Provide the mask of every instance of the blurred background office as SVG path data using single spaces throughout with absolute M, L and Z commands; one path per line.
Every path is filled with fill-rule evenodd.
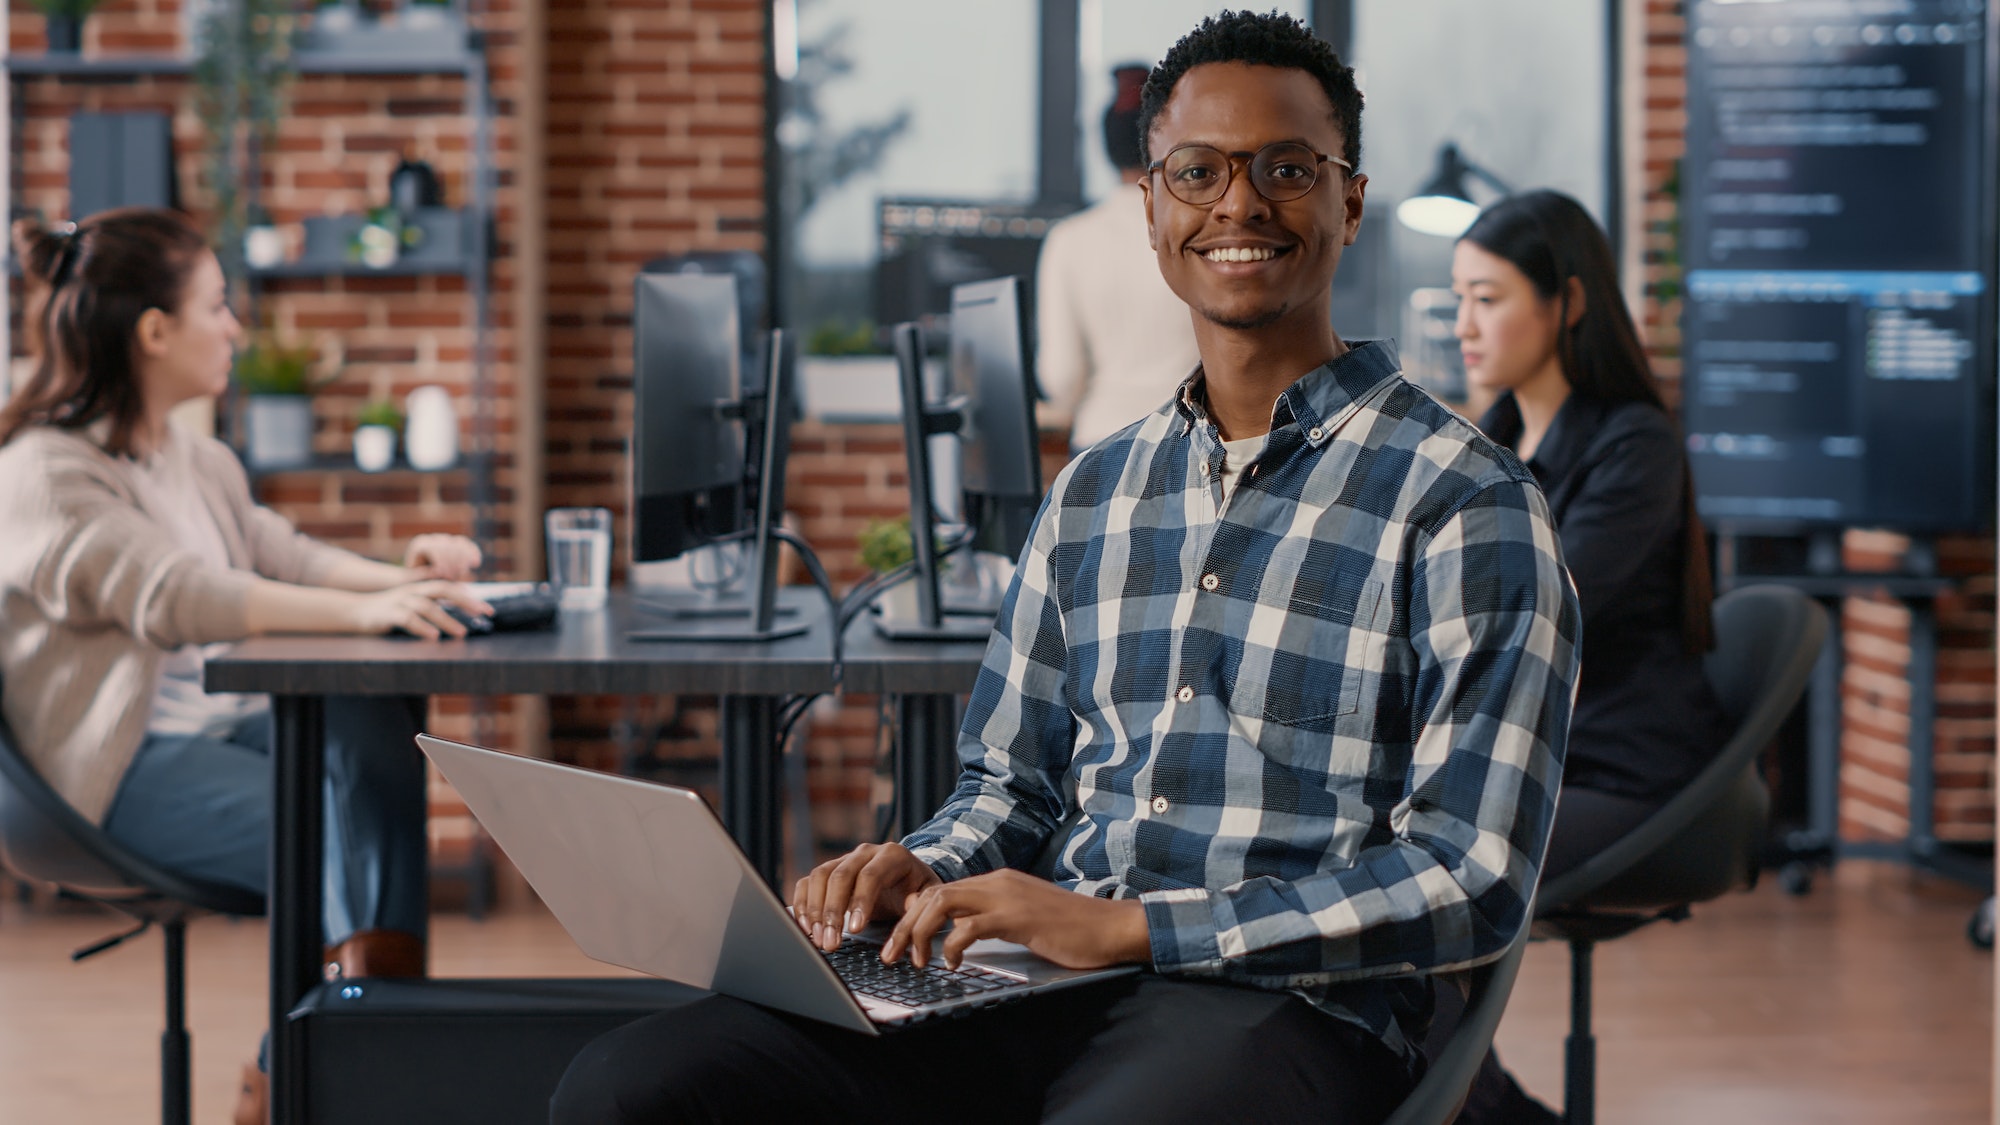
M 196 418 L 244 452 L 258 497 L 322 540 L 385 559 L 415 533 L 470 534 L 486 551 L 485 578 L 541 578 L 546 509 L 603 506 L 614 513 L 614 584 L 652 576 L 628 565 L 635 280 L 642 268 L 744 262 L 762 283 L 744 330 L 781 326 L 797 335 L 804 416 L 794 430 L 787 515 L 844 588 L 864 578 L 866 533 L 909 512 L 890 325 L 917 320 L 943 341 L 953 284 L 1011 273 L 1031 282 L 1048 227 L 1114 191 L 1100 133 L 1117 63 L 1154 59 L 1217 4 L 1190 0 L 677 0 L 386 4 L 345 38 L 293 0 L 118 0 L 72 21 L 10 6 L 4 183 L 10 211 L 61 221 L 122 202 L 183 206 L 218 236 L 250 337 L 232 393 Z M 1882 509 L 1718 536 L 1718 574 L 1818 576 L 1839 627 L 1814 690 L 1770 757 L 1776 822 L 1771 879 L 1696 918 L 1607 947 L 1599 1003 L 1608 1120 L 1979 1120 L 1988 1106 L 1991 968 L 1963 931 L 1989 880 L 1994 827 L 1991 223 L 1968 242 L 1983 259 L 1981 364 L 1894 388 L 1971 387 L 1971 454 L 1935 457 L 1985 474 L 1952 516 L 1912 526 Z M 1448 188 L 1482 206 L 1509 189 L 1552 187 L 1577 198 L 1610 235 L 1628 300 L 1671 411 L 1690 373 L 1684 159 L 1726 108 L 1690 87 L 1713 46 L 1694 37 L 1739 5 L 1673 0 L 1294 0 L 1274 6 L 1306 20 L 1359 70 L 1369 214 L 1339 276 L 1330 317 L 1347 338 L 1396 337 L 1409 375 L 1477 417 L 1452 335 L 1451 231 L 1398 220 L 1399 204 Z M 720 741 L 710 697 L 434 697 L 431 728 L 489 745 L 714 789 Z M 895 734 L 885 701 L 852 693 L 813 705 L 785 757 L 789 865 L 845 849 L 877 832 L 878 769 Z M 549 971 L 548 939 L 512 914 L 526 897 L 445 785 L 432 782 L 430 827 L 442 971 Z M 130 1001 L 114 988 L 81 1005 L 67 989 L 105 968 L 48 969 L 78 930 L 31 938 L 61 905 L 0 895 L 0 1011 L 74 1009 L 65 1028 L 106 1042 L 92 1012 Z M 1854 50 L 1905 47 L 1989 59 L 1993 16 L 1979 0 L 1911 0 L 1911 17 L 1885 23 L 1862 1 L 1781 0 L 1757 7 L 1855 31 Z M 1559 1090 L 1564 970 L 1556 949 L 1534 948 L 1501 1045 L 1536 1094 Z M 1896 205 L 1922 209 L 1952 163 L 1903 165 L 1912 152 L 1977 152 L 1950 138 L 1853 161 L 1852 176 Z M 0 1020 L 0 1119 L 60 1117 L 41 1093 L 27 1026 Z M 215 77 L 225 39 L 266 79 L 245 97 Z M 399 446 L 380 472 L 363 470 L 364 429 L 403 423 Z M 143 1088 L 155 1025 L 140 1005 L 129 1069 Z M 1068 432 L 1053 424 L 1041 434 L 1045 482 L 1068 456 Z M 262 992 L 196 965 L 196 995 Z M 1826 220 L 1853 232 L 1898 213 L 1874 203 Z M 250 923 L 208 940 L 262 964 Z M 254 997 L 194 1014 L 258 1027 Z M 420 6 L 430 31 L 368 39 Z M 1688 431 L 1729 436 L 1727 396 Z M 21 363 L 18 287 L 9 283 L 8 354 Z M 1992 121 L 1994 91 L 1985 88 L 1969 122 Z

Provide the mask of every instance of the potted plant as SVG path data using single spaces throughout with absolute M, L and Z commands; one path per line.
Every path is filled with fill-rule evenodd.
M 859 556 L 862 564 L 875 574 L 885 574 L 914 561 L 910 518 L 906 515 L 892 520 L 872 520 L 865 524 L 858 538 Z M 876 603 L 883 617 L 893 620 L 915 620 L 919 615 L 916 582 L 907 580 L 891 587 L 880 595 Z
M 51 53 L 75 53 L 81 49 L 81 25 L 100 0 L 33 0 L 33 4 L 45 17 L 46 50 Z
M 302 466 L 311 460 L 313 424 L 310 397 L 320 380 L 316 371 L 320 360 L 316 347 L 286 344 L 269 332 L 258 334 L 238 356 L 235 373 L 238 386 L 246 396 L 247 462 L 256 469 Z
M 403 422 L 402 412 L 392 400 L 376 399 L 363 406 L 357 417 L 357 426 L 354 436 L 354 449 L 357 467 L 368 472 L 380 472 L 390 467 L 394 460 L 397 433 Z

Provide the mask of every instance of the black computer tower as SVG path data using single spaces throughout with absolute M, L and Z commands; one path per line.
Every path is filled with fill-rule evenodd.
M 474 1122 L 484 1125 L 546 1125 L 550 1097 L 573 1056 L 593 1038 L 639 1018 L 710 994 L 660 979 L 340 980 L 316 987 L 292 1012 L 289 1033 L 305 1039 L 308 1120 L 317 1125 Z

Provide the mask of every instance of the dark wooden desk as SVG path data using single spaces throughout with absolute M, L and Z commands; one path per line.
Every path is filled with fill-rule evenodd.
M 972 692 L 986 651 L 986 642 L 942 641 L 895 641 L 881 637 L 865 613 L 849 625 L 842 638 L 842 690 L 895 697 L 898 727 L 895 767 L 896 832 L 899 837 L 915 830 L 931 817 L 953 790 L 960 769 L 955 750 L 959 728 L 958 697 Z
M 626 632 L 664 624 L 618 591 L 603 609 L 564 614 L 558 631 L 493 635 L 449 642 L 357 637 L 270 637 L 242 643 L 206 665 L 205 688 L 213 692 L 269 692 L 274 707 L 274 797 L 269 899 L 270 939 L 271 1084 L 275 1122 L 303 1122 L 302 1046 L 285 1033 L 288 1013 L 321 978 L 323 857 L 324 697 L 336 695 L 699 693 L 721 695 L 722 817 L 758 869 L 775 885 L 780 863 L 774 745 L 779 696 L 828 691 L 833 687 L 830 626 L 816 590 L 786 593 L 816 625 L 803 636 L 767 643 L 632 642 Z

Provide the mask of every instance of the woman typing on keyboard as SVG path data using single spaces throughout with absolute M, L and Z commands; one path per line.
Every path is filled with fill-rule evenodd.
M 481 562 L 478 546 L 458 536 L 418 536 L 399 566 L 369 560 L 309 538 L 252 499 L 245 473 L 228 447 L 169 418 L 175 406 L 225 390 L 238 331 L 218 262 L 200 232 L 174 211 L 127 208 L 51 231 L 25 221 L 15 228 L 15 253 L 28 280 L 27 331 L 34 369 L 0 414 L 0 699 L 27 755 L 55 789 L 115 838 L 166 869 L 259 891 L 265 886 L 271 787 L 267 698 L 204 693 L 201 667 L 214 646 L 268 633 L 464 635 L 445 604 L 482 616 L 492 610 L 461 585 Z M 411 740 L 424 719 L 421 698 L 346 698 L 327 701 L 327 935 L 330 961 L 348 975 L 421 975 L 425 966 L 426 864 L 424 769 Z M 238 1119 L 263 1120 L 252 1067 Z

